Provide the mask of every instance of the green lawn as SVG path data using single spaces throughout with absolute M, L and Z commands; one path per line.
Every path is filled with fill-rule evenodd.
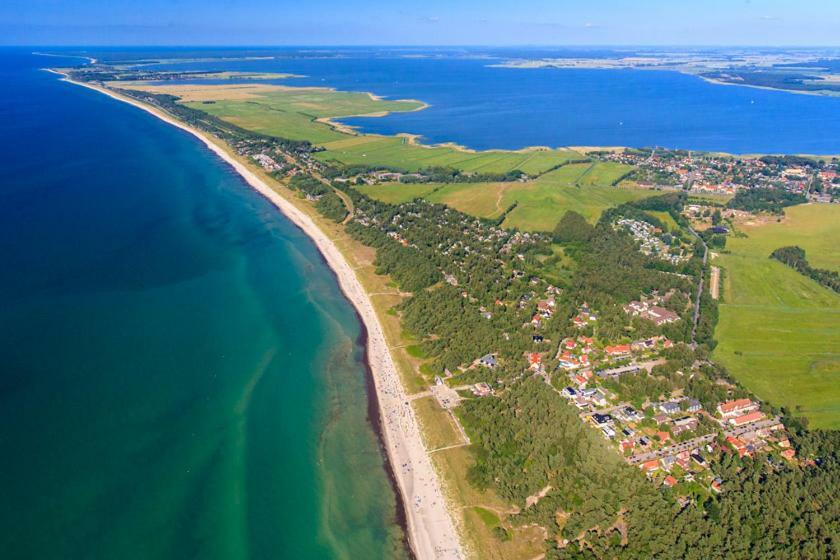
M 806 250 L 809 261 L 815 266 L 840 270 L 840 254 L 836 245 L 840 235 L 840 207 L 824 205 L 804 205 L 788 208 L 785 222 L 744 228 L 747 238 L 730 237 L 726 246 L 731 254 L 724 254 L 715 260 L 725 271 L 720 320 L 715 334 L 720 343 L 714 354 L 737 379 L 763 399 L 800 411 L 809 418 L 812 427 L 840 428 L 840 296 L 767 256 L 775 249 L 787 245 L 799 245 Z

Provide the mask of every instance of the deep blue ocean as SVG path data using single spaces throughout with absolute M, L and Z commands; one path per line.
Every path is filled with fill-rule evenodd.
M 432 105 L 424 111 L 390 115 L 384 118 L 353 118 L 344 120 L 366 132 L 389 134 L 404 132 L 421 135 L 425 143 L 454 142 L 474 149 L 516 149 L 529 146 L 655 146 L 736 153 L 793 153 L 840 154 L 840 97 L 826 97 L 714 84 L 696 77 L 670 71 L 624 70 L 515 69 L 491 67 L 507 57 L 542 57 L 579 55 L 579 51 L 477 51 L 457 52 L 417 51 L 278 49 L 263 51 L 177 51 L 167 56 L 189 57 L 242 56 L 246 54 L 271 57 L 267 60 L 195 62 L 149 66 L 159 68 L 288 72 L 307 77 L 276 82 L 292 85 L 322 85 L 350 91 L 367 91 L 391 99 L 412 98 Z M 123 57 L 140 57 L 142 52 L 119 53 Z M 601 56 L 598 52 L 587 52 L 587 56 Z
M 378 441 L 368 418 L 368 398 L 358 319 L 313 244 L 196 139 L 133 107 L 81 87 L 65 83 L 39 68 L 79 61 L 32 56 L 27 49 L 0 49 L 0 314 L 0 559 L 288 559 L 399 558 L 405 553 L 395 500 Z

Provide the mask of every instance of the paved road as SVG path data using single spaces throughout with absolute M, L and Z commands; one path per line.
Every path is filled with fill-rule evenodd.
M 652 459 L 675 454 L 701 446 L 714 440 L 716 433 L 712 433 L 651 452 L 632 456 L 628 461 L 632 466 Z M 724 431 L 724 436 L 730 436 L 737 437 L 745 433 L 768 427 L 780 423 L 779 417 L 767 419 Z

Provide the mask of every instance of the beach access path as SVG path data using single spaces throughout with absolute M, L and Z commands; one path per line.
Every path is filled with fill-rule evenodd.
M 232 167 L 253 188 L 271 202 L 315 243 L 328 265 L 335 273 L 342 291 L 358 312 L 368 332 L 367 347 L 368 357 L 378 400 L 383 439 L 394 476 L 402 496 L 406 515 L 409 542 L 417 560 L 436 559 L 464 559 L 462 545 L 435 469 L 423 442 L 419 425 L 386 342 L 383 330 L 370 300 L 352 268 L 334 243 L 315 223 L 312 218 L 284 196 L 273 189 L 257 175 L 234 157 L 219 140 L 180 121 L 157 109 L 99 86 L 74 81 L 62 74 L 67 82 L 92 89 L 146 111 L 166 122 L 196 136 L 213 152 Z

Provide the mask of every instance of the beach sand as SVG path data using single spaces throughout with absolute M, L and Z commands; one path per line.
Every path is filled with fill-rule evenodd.
M 423 442 L 418 422 L 411 406 L 386 342 L 385 336 L 372 304 L 355 273 L 331 239 L 320 229 L 310 217 L 289 200 L 277 192 L 233 156 L 221 142 L 210 135 L 188 126 L 159 110 L 101 87 L 69 80 L 66 75 L 56 72 L 62 75 L 66 81 L 92 89 L 151 113 L 162 120 L 199 138 L 212 151 L 236 170 L 249 185 L 271 202 L 315 243 L 328 265 L 336 274 L 342 291 L 356 309 L 367 330 L 367 352 L 380 412 L 381 431 L 393 474 L 403 498 L 409 542 L 417 560 L 464 558 L 463 549 L 437 475 Z

